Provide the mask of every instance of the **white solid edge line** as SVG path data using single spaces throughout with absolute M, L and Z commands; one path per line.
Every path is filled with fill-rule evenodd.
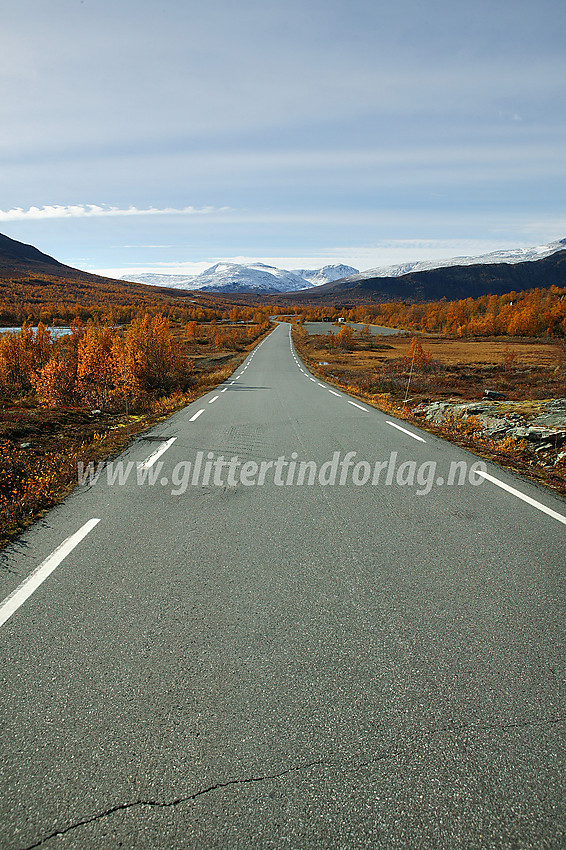
M 207 402 L 210 404 L 214 402 L 218 399 L 219 395 L 215 396 L 210 400 Z
M 328 391 L 332 394 L 338 397 L 341 397 L 339 393 L 338 393 L 333 390 L 329 389 Z
M 64 559 L 100 521 L 98 517 L 88 521 L 76 532 L 64 541 L 0 604 L 0 628 L 12 615 L 34 592 L 57 567 Z
M 191 422 L 196 420 L 204 411 L 204 409 L 201 409 L 195 413 L 189 420 Z
M 161 444 L 161 446 L 152 453 L 141 465 L 140 469 L 147 469 L 152 466 L 155 462 L 175 441 L 177 437 L 173 437 Z
M 423 438 L 413 433 L 399 425 L 388 420 L 386 420 L 387 424 L 403 432 L 411 437 L 416 440 L 424 443 L 426 442 Z
M 362 406 L 351 400 L 348 400 L 348 403 L 356 407 L 365 412 L 368 412 L 367 409 Z
M 534 499 L 522 493 L 516 489 L 498 479 L 486 472 L 478 470 L 475 473 L 491 482 L 502 489 L 512 494 L 523 501 L 550 516 L 560 522 L 566 525 L 566 517 L 563 515 L 551 509 Z

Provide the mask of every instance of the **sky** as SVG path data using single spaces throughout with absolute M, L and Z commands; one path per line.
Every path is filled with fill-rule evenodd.
M 314 268 L 340 261 L 362 270 L 398 262 L 480 254 L 493 250 L 545 244 L 566 235 L 566 4 L 560 0 L 237 0 L 6 0 L 0 32 L 0 233 L 31 244 L 71 266 L 117 276 L 148 272 L 194 274 L 220 261 L 263 262 L 285 268 Z

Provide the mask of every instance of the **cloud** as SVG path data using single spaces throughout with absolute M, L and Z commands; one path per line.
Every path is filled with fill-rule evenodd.
M 212 213 L 225 212 L 230 208 L 224 207 L 218 208 L 210 206 L 199 208 L 190 206 L 182 208 L 165 208 L 161 209 L 152 207 L 141 209 L 133 206 L 122 208 L 106 205 L 82 204 L 75 205 L 55 205 L 39 207 L 32 206 L 27 209 L 15 208 L 5 211 L 0 209 L 0 221 L 42 220 L 47 219 L 131 216 L 188 215 L 208 215 Z

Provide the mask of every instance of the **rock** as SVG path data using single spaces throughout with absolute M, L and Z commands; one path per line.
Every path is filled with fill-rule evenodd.
M 527 425 L 523 414 L 508 412 L 509 404 L 504 405 L 505 410 L 498 415 L 500 407 L 495 399 L 488 399 L 474 402 L 447 402 L 441 401 L 419 405 L 412 412 L 417 416 L 424 416 L 431 424 L 441 425 L 449 416 L 463 422 L 474 416 L 481 424 L 483 436 L 497 441 L 508 436 L 537 444 L 545 443 L 555 448 L 566 442 L 566 399 L 555 399 L 541 406 L 545 413 Z
M 533 442 L 551 441 L 551 446 L 562 445 L 566 440 L 566 431 L 556 431 L 548 428 L 528 426 L 521 426 L 510 429 L 509 435 L 517 439 L 522 439 Z
M 484 416 L 486 417 L 480 417 L 483 425 L 484 425 L 483 432 L 484 436 L 500 439 L 506 435 L 514 427 L 514 423 L 502 418 Z
M 426 420 L 434 423 L 435 424 L 440 424 L 443 420 L 446 414 L 452 407 L 451 403 L 441 402 L 433 402 L 432 404 L 428 405 L 425 416 Z
M 533 424 L 539 426 L 561 427 L 566 426 L 566 411 L 557 410 L 557 412 L 543 414 L 537 417 L 533 420 Z
M 489 399 L 497 400 L 498 399 L 506 399 L 506 395 L 504 393 L 497 391 L 484 389 L 484 398 Z

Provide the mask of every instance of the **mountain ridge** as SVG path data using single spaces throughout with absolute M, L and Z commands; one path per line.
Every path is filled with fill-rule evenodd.
M 555 286 L 566 287 L 566 249 L 561 249 L 536 260 L 511 263 L 505 262 L 480 264 L 452 265 L 387 277 L 383 276 L 356 275 L 323 285 L 308 293 L 290 293 L 288 299 L 320 301 L 327 300 L 334 303 L 380 301 L 402 301 L 415 303 L 428 301 L 455 300 L 480 297 L 484 295 L 500 295 L 510 292 Z
M 15 240 L 0 233 L 0 266 L 6 267 L 10 265 L 24 268 L 31 265 L 35 266 L 39 265 L 54 269 L 63 269 L 70 268 L 49 255 L 45 254 L 32 245 Z

